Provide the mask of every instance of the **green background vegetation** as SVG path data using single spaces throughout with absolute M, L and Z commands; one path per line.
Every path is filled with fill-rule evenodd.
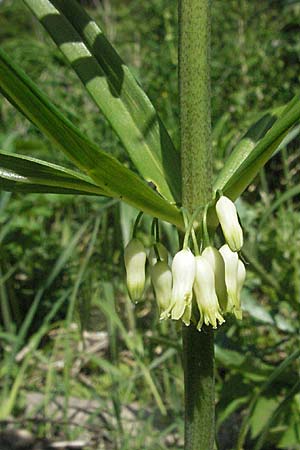
M 23 420 L 27 413 L 26 396 L 29 391 L 44 393 L 44 400 L 31 415 L 46 419 L 33 427 L 38 436 L 76 436 L 82 433 L 81 427 L 52 426 L 48 421 L 50 400 L 58 395 L 64 396 L 66 418 L 69 398 L 98 399 L 100 410 L 109 410 L 113 418 L 110 424 L 107 448 L 150 449 L 182 448 L 183 412 L 183 390 L 179 334 L 174 323 L 159 323 L 151 289 L 147 288 L 145 302 L 135 307 L 129 303 L 125 288 L 122 249 L 129 238 L 136 212 L 130 207 L 97 198 L 60 195 L 16 194 L 0 192 L 0 295 L 1 307 L 0 330 L 0 408 L 3 419 L 10 415 Z M 244 449 L 300 449 L 300 429 L 299 358 L 293 356 L 299 347 L 300 281 L 300 195 L 299 128 L 294 128 L 292 142 L 286 141 L 249 188 L 238 205 L 246 242 L 244 253 L 248 275 L 242 298 L 245 312 L 243 322 L 236 322 L 229 318 L 216 335 L 217 442 L 220 450 L 235 449 L 239 432 L 248 431 Z M 216 170 L 221 168 L 224 160 L 248 126 L 263 113 L 286 102 L 299 92 L 300 76 L 300 2 L 289 0 L 213 0 L 212 55 L 212 95 L 213 143 Z M 178 144 L 177 41 L 177 1 L 104 0 L 84 3 L 96 19 L 141 83 L 160 113 L 174 141 Z M 48 36 L 19 0 L 4 0 L 0 5 L 0 45 L 36 82 L 75 124 L 103 148 L 130 164 L 121 145 Z M 0 96 L 0 149 L 71 165 L 48 141 L 4 99 Z M 108 331 L 108 344 L 104 353 L 89 354 L 84 346 L 79 344 L 83 331 Z M 133 437 L 121 417 L 122 407 L 131 404 L 137 405 L 137 434 Z M 174 250 L 178 239 L 171 226 L 162 226 L 162 238 Z M 139 237 L 149 246 L 150 219 L 145 218 Z M 55 361 L 63 359 L 63 368 L 57 369 Z M 25 356 L 16 358 L 25 347 Z M 95 417 L 90 415 L 89 424 L 93 425 Z M 81 369 L 73 373 L 79 360 Z

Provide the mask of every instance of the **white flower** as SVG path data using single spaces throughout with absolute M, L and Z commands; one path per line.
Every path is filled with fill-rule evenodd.
M 239 308 L 236 307 L 234 310 L 234 313 L 237 319 L 241 320 L 242 319 L 242 315 L 241 302 L 240 297 L 242 288 L 245 281 L 246 275 L 246 270 L 244 264 L 239 258 L 238 263 L 237 282 L 237 287 L 238 291 L 237 295 L 239 304 Z
M 241 291 L 241 290 L 245 281 L 246 277 L 246 271 L 245 266 L 241 260 L 239 258 L 238 265 L 238 289 L 240 293 Z
M 242 318 L 242 314 L 240 300 L 240 296 L 241 288 L 245 278 L 245 268 L 243 264 L 239 259 L 237 253 L 232 251 L 226 243 L 219 250 L 224 260 L 225 266 L 225 280 L 227 291 L 228 297 L 228 301 L 226 309 L 226 312 L 230 312 L 234 313 L 237 318 L 240 319 Z
M 160 316 L 160 320 L 167 318 L 168 314 L 168 310 L 170 305 L 171 300 L 172 284 L 172 273 L 170 268 L 165 261 L 158 261 L 155 265 L 150 267 L 150 273 L 151 279 L 155 293 L 156 300 L 159 308 Z
M 231 250 L 237 252 L 242 248 L 243 244 L 243 234 L 242 229 L 239 223 L 236 208 L 234 204 L 230 199 L 225 196 L 221 196 L 216 204 L 216 212 L 224 235 L 225 239 Z
M 202 255 L 210 264 L 212 268 L 214 273 L 215 285 L 217 295 L 219 303 L 223 312 L 226 310 L 227 302 L 227 291 L 225 281 L 225 266 L 224 261 L 221 255 L 215 247 L 209 246 L 204 249 Z
M 127 279 L 127 284 L 128 290 L 131 300 L 135 302 L 141 299 L 144 290 L 145 282 L 145 273 L 146 253 L 143 243 L 135 238 L 129 242 L 124 251 L 124 257 Z
M 156 243 L 157 250 L 161 261 L 169 262 L 168 261 L 168 251 L 164 245 L 158 242 L 159 243 Z M 150 266 L 154 266 L 157 262 L 157 256 L 154 247 L 152 247 L 150 251 L 148 259 L 149 259 Z
M 177 320 L 183 316 L 187 307 L 187 314 L 184 318 L 187 325 L 189 324 L 192 299 L 193 294 L 192 290 L 195 277 L 195 258 L 190 249 L 183 249 L 177 253 L 174 257 L 172 264 L 173 285 L 172 289 L 171 304 L 170 308 L 171 310 L 171 318 Z
M 217 328 L 217 321 L 221 325 L 224 321 L 221 312 L 215 288 L 215 279 L 213 270 L 207 259 L 203 255 L 195 257 L 196 265 L 196 272 L 194 286 L 194 291 L 200 314 L 200 319 L 197 325 L 197 329 L 200 330 L 204 322 L 207 325 L 211 324 L 213 328 Z
M 183 323 L 187 326 L 191 325 L 190 324 L 192 312 L 192 301 L 190 301 L 186 306 L 183 314 L 181 318 Z

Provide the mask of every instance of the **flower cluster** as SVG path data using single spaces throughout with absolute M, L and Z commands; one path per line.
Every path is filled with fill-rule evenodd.
M 170 257 L 167 250 L 161 243 L 157 242 L 151 250 L 148 257 L 149 263 L 149 271 L 160 315 L 161 320 L 169 318 L 176 320 L 181 319 L 185 325 L 196 323 L 199 331 L 204 324 L 216 328 L 225 321 L 223 315 L 227 313 L 233 313 L 237 319 L 242 319 L 242 313 L 240 295 L 246 274 L 245 267 L 238 254 L 243 244 L 243 233 L 238 218 L 234 203 L 227 197 L 221 196 L 216 203 L 216 211 L 226 243 L 219 250 L 208 243 L 200 254 L 195 255 L 188 247 L 182 248 L 174 257 L 170 268 L 169 263 Z M 146 251 L 143 245 L 138 239 L 133 238 L 125 249 L 125 264 L 127 275 L 127 283 L 129 294 L 132 300 L 136 302 L 142 297 L 145 284 L 145 277 Z

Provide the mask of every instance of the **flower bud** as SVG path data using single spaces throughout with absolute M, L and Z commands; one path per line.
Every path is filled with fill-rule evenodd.
M 151 279 L 155 293 L 156 300 L 158 305 L 161 320 L 167 318 L 170 304 L 171 300 L 172 284 L 172 273 L 170 268 L 165 261 L 158 261 L 155 265 L 150 267 L 150 273 Z
M 217 328 L 217 320 L 221 326 L 225 319 L 222 316 L 215 289 L 215 278 L 213 270 L 210 264 L 206 258 L 202 256 L 196 256 L 195 260 L 196 262 L 196 272 L 194 286 L 194 291 L 200 314 L 200 319 L 197 325 L 197 329 L 200 330 L 204 322 L 207 325 L 211 324 L 213 328 Z
M 216 294 L 217 294 L 218 300 L 221 307 L 222 311 L 226 311 L 227 301 L 227 291 L 225 281 L 225 266 L 224 261 L 221 255 L 215 247 L 209 246 L 204 249 L 202 255 L 210 264 L 213 270 L 214 274 Z
M 171 318 L 177 320 L 181 318 L 184 314 L 186 307 L 190 307 L 192 300 L 193 293 L 192 292 L 195 275 L 195 258 L 190 249 L 184 249 L 175 254 L 172 264 L 172 268 L 173 284 L 170 309 L 172 309 L 171 314 Z M 186 322 L 190 323 L 187 317 Z
M 129 294 L 131 300 L 135 302 L 141 299 L 144 290 L 145 282 L 145 271 L 146 253 L 143 243 L 135 238 L 129 242 L 124 251 L 124 257 L 127 279 L 127 286 Z
M 216 204 L 216 212 L 224 235 L 225 239 L 231 250 L 237 252 L 242 248 L 243 244 L 243 234 L 242 229 L 239 223 L 236 208 L 234 204 L 230 199 L 225 196 L 221 196 Z
M 164 245 L 158 242 L 158 243 L 155 244 L 157 248 L 158 253 L 161 261 L 169 262 L 168 261 L 168 251 Z M 154 266 L 157 262 L 157 255 L 153 246 L 150 251 L 148 259 L 149 259 L 150 266 Z
M 227 291 L 228 297 L 228 301 L 227 305 L 226 312 L 230 312 L 234 313 L 237 318 L 240 319 L 242 318 L 242 314 L 240 300 L 240 293 L 241 289 L 245 276 L 245 268 L 243 264 L 239 259 L 237 253 L 230 250 L 229 246 L 226 244 L 220 248 L 220 252 L 224 260 L 225 266 L 225 280 Z

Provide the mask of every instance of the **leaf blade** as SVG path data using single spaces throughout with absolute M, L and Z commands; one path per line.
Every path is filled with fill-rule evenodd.
M 180 201 L 181 193 L 180 158 L 166 130 L 149 99 L 115 50 L 105 37 L 102 31 L 79 4 L 72 0 L 23 0 L 46 29 L 79 77 L 92 98 L 105 116 L 120 139 L 137 169 L 146 180 L 154 183 L 160 193 L 170 201 Z
M 14 64 L 10 60 L 0 48 L 0 90 L 11 103 L 15 106 L 32 122 L 82 170 L 94 180 L 96 184 L 110 196 L 123 200 L 142 211 L 183 228 L 183 223 L 181 215 L 178 209 L 169 203 L 148 186 L 140 177 L 120 163 L 117 159 L 102 151 L 76 128 L 69 120 L 65 118 L 51 102 L 22 71 Z
M 295 96 L 286 106 L 273 114 L 267 114 L 251 128 L 234 150 L 226 162 L 223 168 L 217 177 L 214 183 L 214 190 L 222 190 L 224 194 L 235 200 L 246 188 L 258 173 L 260 169 L 272 156 L 289 131 L 300 119 L 300 96 Z
M 95 195 L 106 196 L 105 192 L 85 176 L 64 167 L 26 156 L 22 155 L 11 154 L 6 152 L 0 151 L 0 188 L 4 190 L 19 192 L 32 192 L 55 193 L 72 194 Z

